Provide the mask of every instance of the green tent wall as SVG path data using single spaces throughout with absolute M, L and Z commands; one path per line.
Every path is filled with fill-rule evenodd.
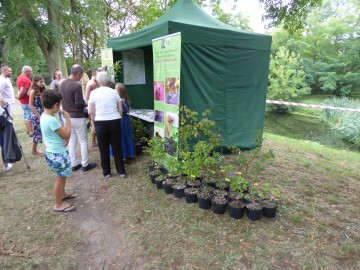
M 146 75 L 146 85 L 127 86 L 135 108 L 148 108 L 153 109 L 153 92 L 152 39 L 174 33 L 181 32 L 182 45 L 181 50 L 180 105 L 187 105 L 190 109 L 200 112 L 211 107 L 224 145 L 229 146 L 236 145 L 244 149 L 251 149 L 255 147 L 255 140 L 258 135 L 257 131 L 263 129 L 266 100 L 271 43 L 271 36 L 243 31 L 222 23 L 209 15 L 199 7 L 191 0 L 179 0 L 170 10 L 156 21 L 140 30 L 108 41 L 108 47 L 114 50 L 114 61 L 121 60 L 121 51 L 138 48 L 144 50 Z

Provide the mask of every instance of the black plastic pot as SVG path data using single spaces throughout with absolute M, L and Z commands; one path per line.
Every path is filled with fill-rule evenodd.
M 257 203 L 248 203 L 250 204 L 246 205 L 247 213 L 248 220 L 249 219 L 253 221 L 259 220 L 261 217 L 262 212 L 263 208 L 261 204 Z
M 230 217 L 234 218 L 235 219 L 241 219 L 243 216 L 245 208 L 245 206 L 241 201 L 237 200 L 234 200 L 228 204 L 229 211 Z
M 211 200 L 212 196 L 209 192 L 209 194 L 205 194 L 201 192 L 197 195 L 198 200 L 198 204 L 201 209 L 210 209 L 212 204 L 211 205 Z
M 187 203 L 197 203 L 198 201 L 197 195 L 198 191 L 198 189 L 196 188 L 186 188 L 184 192 L 185 194 L 185 198 Z
M 184 184 L 175 184 L 173 187 L 174 194 L 176 198 L 183 198 L 185 195 L 184 191 L 186 187 L 186 185 Z
M 174 180 L 172 179 L 167 179 L 162 183 L 163 187 L 163 188 L 166 194 L 172 194 L 173 192 L 173 190 L 172 185 L 174 184 Z
M 134 143 L 135 149 L 135 155 L 138 156 L 142 154 L 143 152 L 143 145 L 140 143 Z
M 227 200 L 226 198 L 221 196 L 222 197 L 214 196 L 211 201 L 212 205 L 212 211 L 217 214 L 224 214 L 226 212 L 227 204 Z
M 163 183 L 166 179 L 163 177 L 159 176 L 155 178 L 155 182 L 157 189 L 163 189 Z
M 265 200 L 262 202 L 263 206 L 263 216 L 267 218 L 275 218 L 276 216 L 277 210 L 277 206 L 278 206 L 276 202 L 270 202 L 266 200 Z
M 155 183 L 155 179 L 160 175 L 162 174 L 160 170 L 155 170 L 150 172 L 149 171 L 149 176 L 152 183 Z

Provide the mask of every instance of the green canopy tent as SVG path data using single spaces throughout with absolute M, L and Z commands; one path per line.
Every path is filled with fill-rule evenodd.
M 134 49 L 140 49 L 144 50 L 146 81 L 146 85 L 131 85 L 127 87 L 135 108 L 153 109 L 153 76 L 152 39 L 174 33 L 181 32 L 181 50 L 180 105 L 187 105 L 190 109 L 200 112 L 211 107 L 222 138 L 222 143 L 226 146 L 236 145 L 242 148 L 251 149 L 255 147 L 255 140 L 258 135 L 257 131 L 263 129 L 271 43 L 271 36 L 243 31 L 222 23 L 206 13 L 191 0 L 179 0 L 170 10 L 156 21 L 138 31 L 108 41 L 108 47 L 114 50 L 114 61 L 120 60 L 122 51 Z

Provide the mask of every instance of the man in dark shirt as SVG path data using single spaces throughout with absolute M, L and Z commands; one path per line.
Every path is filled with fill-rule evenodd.
M 72 169 L 74 172 L 81 168 L 85 172 L 95 168 L 97 164 L 88 162 L 88 148 L 87 131 L 85 118 L 84 113 L 84 109 L 87 105 L 83 98 L 82 88 L 80 82 L 83 75 L 83 69 L 80 65 L 76 64 L 72 67 L 70 77 L 60 83 L 59 91 L 62 95 L 62 108 L 70 114 L 71 126 L 71 134 L 69 142 L 69 153 L 71 161 Z M 81 153 L 81 164 L 78 163 L 76 153 L 77 140 L 79 140 Z

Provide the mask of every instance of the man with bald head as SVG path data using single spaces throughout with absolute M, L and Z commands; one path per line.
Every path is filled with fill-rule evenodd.
M 29 66 L 25 66 L 22 68 L 22 72 L 18 77 L 16 82 L 18 90 L 18 94 L 16 97 L 20 101 L 22 109 L 23 109 L 24 113 L 24 117 L 25 125 L 27 129 L 27 131 L 30 137 L 32 137 L 34 133 L 34 129 L 32 123 L 32 113 L 29 104 L 29 97 L 27 93 L 32 83 L 30 79 L 32 75 L 32 68 Z
M 96 163 L 88 163 L 88 144 L 86 123 L 84 113 L 84 109 L 87 105 L 83 97 L 82 87 L 80 81 L 83 75 L 83 69 L 80 65 L 76 64 L 72 66 L 71 73 L 68 79 L 62 81 L 59 87 L 59 91 L 62 95 L 62 108 L 70 114 L 71 126 L 71 134 L 69 142 L 69 153 L 73 172 L 81 168 L 85 172 L 90 170 L 96 167 Z M 81 153 L 81 164 L 78 163 L 76 152 L 76 148 L 78 139 L 79 140 Z
M 9 111 L 11 117 L 13 117 L 13 111 L 15 102 L 15 98 L 12 84 L 10 80 L 10 79 L 12 75 L 12 69 L 8 66 L 5 65 L 1 67 L 0 84 L 0 93 L 3 98 L 8 105 L 8 113 Z

